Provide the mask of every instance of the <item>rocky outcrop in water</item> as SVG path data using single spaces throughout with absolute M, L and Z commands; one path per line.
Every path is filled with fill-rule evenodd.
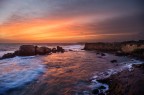
M 36 45 L 36 49 L 35 52 L 37 55 L 41 55 L 50 54 L 51 53 L 51 49 L 47 47 L 37 47 Z
M 62 53 L 65 51 L 62 47 L 58 46 L 56 47 L 58 48 L 53 48 L 53 49 L 46 47 L 40 47 L 32 45 L 24 45 L 20 46 L 19 50 L 18 50 L 13 53 L 8 53 L 3 55 L 0 59 L 11 58 L 17 56 L 28 56 L 41 55 L 45 55 L 53 53 L 61 52 Z
M 36 46 L 32 45 L 23 45 L 21 46 L 20 47 L 18 51 L 17 51 L 19 56 L 31 56 L 36 55 Z
M 57 47 L 57 52 L 64 52 L 64 49 L 62 47 L 58 46 Z
M 112 60 L 109 62 L 113 63 L 117 63 L 117 60 Z
M 8 54 L 4 54 L 1 59 L 10 58 L 12 58 L 16 56 L 14 53 L 6 53 Z

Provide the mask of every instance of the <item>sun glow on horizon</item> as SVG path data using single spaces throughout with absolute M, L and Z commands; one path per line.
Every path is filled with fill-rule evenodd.
M 80 26 L 96 18 L 90 17 L 92 18 L 87 20 L 86 21 L 87 17 L 75 17 L 77 18 L 65 19 L 52 20 L 46 19 L 34 19 L 26 21 L 18 22 L 12 22 L 7 24 L 1 25 L 0 26 L 0 39 L 4 39 L 8 40 L 12 42 L 22 42 L 26 43 L 30 42 L 48 43 L 67 42 L 80 42 L 93 41 L 98 39 L 108 38 L 112 36 L 127 35 L 134 35 L 134 33 L 98 33 L 95 31 L 100 31 L 95 26 L 95 30 L 89 30 L 89 26 L 86 30 L 87 26 Z M 98 20 L 100 20 L 99 18 Z M 84 19 L 86 20 L 83 20 Z
M 37 42 L 49 42 L 47 41 L 54 42 L 67 42 L 78 41 L 82 39 L 82 38 L 86 39 L 90 36 L 83 33 L 85 32 L 80 29 L 76 29 L 72 26 L 76 23 L 83 22 L 81 19 L 77 18 L 76 19 L 66 20 L 61 20 L 53 21 L 45 19 L 42 20 L 41 18 L 39 21 L 39 19 L 23 22 L 19 23 L 15 22 L 9 24 L 3 25 L 0 26 L 1 31 L 0 36 L 1 40 L 2 39 L 8 38 L 6 39 L 17 41 L 17 40 L 25 42 L 30 42 L 28 41 Z

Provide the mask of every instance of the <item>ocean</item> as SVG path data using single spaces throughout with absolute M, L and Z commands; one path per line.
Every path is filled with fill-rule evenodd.
M 55 47 L 58 45 L 63 47 L 66 51 L 67 52 L 61 53 L 56 53 L 49 55 L 39 56 L 41 55 L 22 57 L 17 56 L 17 57 L 0 60 L 0 95 L 93 95 L 92 91 L 94 90 L 92 89 L 98 88 L 103 86 L 104 88 L 99 91 L 106 93 L 104 92 L 107 91 L 109 87 L 107 84 L 100 83 L 96 80 L 101 79 L 111 76 L 109 75 L 111 75 L 121 71 L 125 69 L 127 69 L 131 70 L 132 68 L 131 69 L 132 64 L 138 64 L 142 63 L 141 61 L 133 59 L 126 57 L 122 57 L 116 56 L 112 54 L 105 53 L 105 56 L 101 56 L 101 55 L 96 53 L 96 51 L 89 51 L 81 50 L 85 47 L 84 46 L 83 44 L 34 44 L 40 46 Z M 0 57 L 4 54 L 13 52 L 18 49 L 21 44 L 0 44 Z M 117 60 L 117 63 L 113 63 L 109 62 L 112 60 Z

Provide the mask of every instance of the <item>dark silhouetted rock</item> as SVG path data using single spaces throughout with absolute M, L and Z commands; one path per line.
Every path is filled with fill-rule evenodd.
M 57 51 L 57 49 L 56 48 L 52 48 L 52 53 L 56 53 Z
M 8 54 L 4 54 L 1 59 L 10 58 L 12 58 L 16 56 L 14 53 L 6 53 Z
M 144 85 L 144 69 L 138 68 L 142 66 L 138 65 L 137 66 L 139 67 L 134 68 L 133 67 L 133 71 L 125 70 L 109 77 L 110 78 L 104 79 L 107 81 L 103 82 L 109 85 L 109 89 L 107 95 L 144 95 L 144 89 L 143 91 Z
M 99 92 L 99 90 L 98 89 L 94 89 L 93 91 L 92 89 L 92 94 L 98 94 Z
M 112 60 L 109 62 L 113 63 L 117 63 L 117 60 Z
M 118 51 L 114 54 L 117 56 L 127 56 L 128 54 L 121 51 Z
M 58 46 L 57 47 L 57 52 L 64 52 L 64 49 L 62 47 Z
M 140 64 L 133 64 L 132 66 L 135 68 L 140 68 L 144 69 L 144 63 Z
M 32 56 L 36 54 L 35 49 L 36 47 L 33 45 L 23 45 L 21 46 L 20 47 L 19 52 L 19 56 Z
M 121 49 L 121 44 L 117 43 L 105 43 L 100 42 L 96 43 L 85 43 L 84 51 L 85 50 L 95 50 L 104 52 L 108 52 L 117 51 Z
M 52 52 L 51 48 L 46 48 L 46 50 L 45 50 L 47 54 L 50 54 Z
M 15 53 L 13 54 L 18 56 L 19 54 L 19 50 L 18 50 L 14 52 Z
M 135 50 L 130 54 L 136 57 L 138 57 L 143 59 L 144 57 L 144 49 L 137 49 Z
M 20 46 L 19 50 L 18 50 L 13 53 L 8 53 L 2 56 L 0 59 L 11 58 L 17 56 L 33 56 L 38 54 L 39 55 L 43 55 L 50 54 L 58 52 L 62 52 L 63 53 L 65 51 L 62 47 L 58 46 L 57 45 L 57 49 L 55 48 L 51 49 L 47 47 L 40 47 L 32 45 L 24 45 Z
M 106 89 L 106 87 L 104 86 L 100 86 L 99 89 Z
M 101 56 L 105 56 L 105 54 L 103 53 L 101 53 Z
M 97 94 L 100 95 L 105 95 L 107 94 L 101 93 Z
M 36 54 L 41 55 L 43 55 L 51 53 L 51 49 L 50 49 L 46 47 L 36 47 Z

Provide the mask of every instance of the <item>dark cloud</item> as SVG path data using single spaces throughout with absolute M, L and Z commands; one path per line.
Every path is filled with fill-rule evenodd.
M 90 0 L 92 1 L 88 0 L 64 0 L 64 1 L 58 4 L 59 8 L 59 9 L 53 12 L 57 14 L 58 15 L 64 15 L 68 16 L 71 15 L 69 16 L 76 14 L 74 15 L 80 14 L 84 15 L 91 14 L 101 14 L 99 13 L 107 14 L 107 13 L 128 14 L 134 13 L 140 11 L 140 6 L 139 8 L 140 4 L 139 6 L 140 2 L 141 4 L 140 0 L 107 0 L 109 1 L 103 0 Z
M 123 32 L 121 33 L 126 32 L 131 32 L 129 33 L 134 32 L 143 32 L 143 19 L 141 14 L 137 15 L 131 15 L 122 17 L 114 18 L 111 19 L 100 23 L 98 23 L 97 29 L 100 30 L 102 30 L 113 33 L 116 32 Z
M 75 28 L 75 30 L 82 29 L 84 31 L 88 31 L 87 35 L 88 34 L 94 34 L 92 35 L 97 34 L 118 34 L 120 38 L 122 38 L 124 39 L 122 40 L 131 39 L 131 40 L 134 39 L 143 39 L 144 35 L 144 26 L 143 28 L 144 22 L 144 18 L 143 20 L 144 14 L 142 13 L 140 14 L 130 15 L 117 17 L 109 19 L 103 21 L 98 23 L 96 20 L 92 21 L 93 22 L 83 24 L 75 25 L 71 26 Z M 119 34 L 125 34 L 125 36 L 123 35 L 119 35 Z M 115 36 L 113 38 L 118 36 L 113 35 Z M 114 38 L 117 39 L 118 39 L 118 38 Z M 123 37 L 126 37 L 124 38 Z

